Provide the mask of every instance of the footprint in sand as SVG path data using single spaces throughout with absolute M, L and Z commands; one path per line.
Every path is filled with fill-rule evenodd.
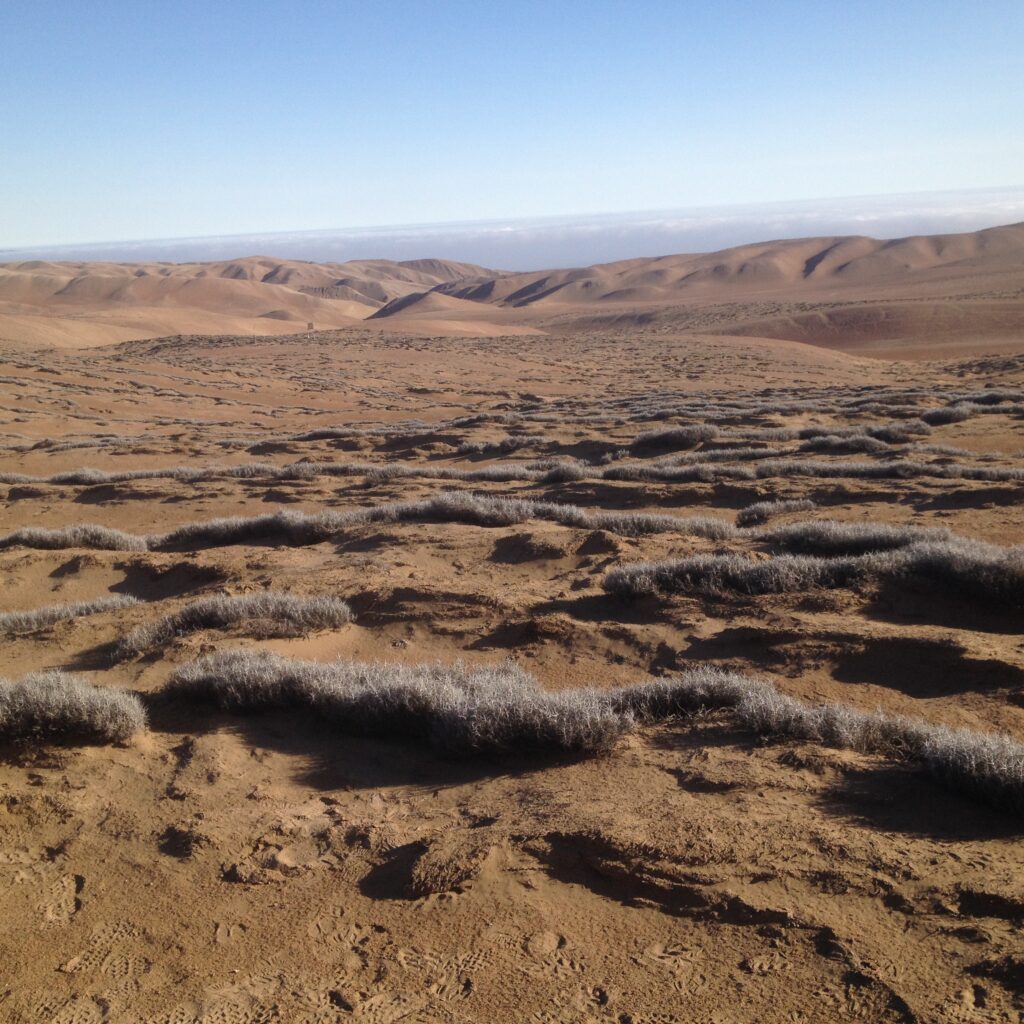
M 61 926 L 68 924 L 81 905 L 79 895 L 84 887 L 85 879 L 78 875 L 67 874 L 59 877 L 49 888 L 42 906 L 44 919 L 49 924 Z
M 236 941 L 242 937 L 248 929 L 244 923 L 236 923 L 230 924 L 223 922 L 219 922 L 215 925 L 214 940 L 217 945 L 224 945 Z
M 564 936 L 548 931 L 543 931 L 528 937 L 523 944 L 523 949 L 529 956 L 533 962 L 523 968 L 526 972 L 535 975 L 544 973 L 559 978 L 569 978 L 585 972 L 587 968 L 585 959 L 572 949 Z
M 402 1021 L 408 1024 L 414 1019 L 413 1015 L 424 1009 L 427 998 L 421 995 L 413 995 L 379 993 L 364 1001 L 356 1009 L 352 1019 L 369 1024 L 397 1024 Z
M 44 1003 L 36 1008 L 36 1015 L 33 1019 L 46 1024 L 104 1024 L 109 1018 L 108 1008 L 102 1000 L 74 997 L 56 1008 L 51 1004 Z
M 123 976 L 122 968 L 128 963 L 135 962 L 130 960 L 122 964 L 114 958 L 115 951 L 123 952 L 127 958 L 136 956 L 131 950 L 117 950 L 122 944 L 133 945 L 139 934 L 139 930 L 124 920 L 101 925 L 93 929 L 88 946 L 84 951 L 67 962 L 60 969 L 65 973 L 86 973 L 99 970 L 111 977 Z

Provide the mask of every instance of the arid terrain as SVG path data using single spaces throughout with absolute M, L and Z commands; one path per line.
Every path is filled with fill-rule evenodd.
M 943 238 L 808 240 L 546 274 L 507 274 L 439 261 L 323 266 L 250 258 L 219 265 L 7 265 L 0 268 L 0 623 L 7 688 L 75 677 L 103 692 L 124 691 L 149 722 L 80 739 L 46 735 L 46 722 L 11 737 L 18 707 L 0 705 L 0 1020 L 14 1024 L 298 1024 L 521 1021 L 542 1024 L 812 1024 L 835 1021 L 1000 1024 L 1024 1020 L 1024 283 L 1024 225 Z M 59 720 L 82 713 L 70 697 Z
M 763 242 L 710 253 L 629 260 L 582 268 L 513 273 L 445 260 L 366 260 L 329 264 L 255 257 L 210 263 L 87 263 L 34 261 L 0 264 L 0 338 L 22 343 L 83 347 L 169 335 L 276 335 L 344 328 L 420 336 L 498 336 L 644 328 L 665 332 L 706 333 L 790 340 L 868 354 L 916 358 L 967 354 L 982 345 L 985 351 L 1016 351 L 1024 328 L 1024 223 L 967 233 L 882 240 L 865 237 L 824 237 Z

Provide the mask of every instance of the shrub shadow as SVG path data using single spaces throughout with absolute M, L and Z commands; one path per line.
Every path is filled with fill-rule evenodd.
M 375 790 L 393 785 L 435 790 L 456 787 L 497 777 L 524 777 L 577 759 L 565 755 L 554 756 L 545 752 L 448 758 L 412 736 L 407 740 L 345 733 L 305 711 L 273 709 L 265 713 L 232 714 L 206 706 L 185 705 L 153 694 L 139 694 L 147 706 L 151 730 L 171 734 L 208 734 L 220 731 L 234 732 L 252 747 L 286 755 L 296 760 L 295 781 L 319 790 Z
M 819 806 L 832 816 L 875 830 L 945 841 L 1015 839 L 1024 835 L 1024 822 L 1008 811 L 1002 811 L 947 789 L 912 766 L 895 763 L 883 763 L 874 766 L 847 770 L 836 784 L 828 788 L 820 797 Z

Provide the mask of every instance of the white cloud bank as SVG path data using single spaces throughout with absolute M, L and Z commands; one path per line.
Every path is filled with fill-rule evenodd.
M 0 262 L 31 259 L 144 260 L 184 261 L 229 259 L 256 254 L 317 261 L 339 261 L 375 258 L 404 260 L 434 257 L 464 261 L 502 269 L 523 270 L 586 265 L 636 257 L 711 251 L 750 242 L 784 238 L 857 234 L 885 238 L 970 231 L 1024 220 L 1024 187 L 911 194 L 571 217 L 292 232 L 103 243 L 0 251 Z

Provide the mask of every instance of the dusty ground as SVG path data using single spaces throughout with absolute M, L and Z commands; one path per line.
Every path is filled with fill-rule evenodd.
M 1019 1022 L 1024 1008 L 1024 825 L 880 759 L 803 744 L 760 744 L 709 716 L 638 731 L 607 758 L 547 764 L 528 757 L 451 763 L 412 745 L 339 737 L 299 714 L 244 718 L 153 704 L 150 730 L 125 747 L 6 747 L 0 770 L 0 1019 L 13 1022 L 486 1022 Z M 1024 736 L 1024 645 L 1019 610 L 983 610 L 946 593 L 841 590 L 784 597 L 624 603 L 602 592 L 603 573 L 622 562 L 752 545 L 657 535 L 638 539 L 532 521 L 507 527 L 415 522 L 355 527 L 329 542 L 299 548 L 268 542 L 167 552 L 2 549 L 3 611 L 127 593 L 147 603 L 3 640 L 5 676 L 56 666 L 74 670 L 95 683 L 153 693 L 176 667 L 209 650 L 254 645 L 314 659 L 518 661 L 549 687 L 623 684 L 705 661 L 763 674 L 788 693 Z M 1023 386 L 1024 358 L 1007 354 L 911 363 L 871 360 L 799 343 L 607 327 L 602 333 L 432 340 L 351 332 L 290 339 L 178 339 L 77 352 L 10 350 L 0 365 L 0 471 L 43 477 L 88 466 L 107 471 L 308 460 L 471 468 L 569 455 L 601 465 L 642 431 L 703 418 L 671 412 L 687 401 L 709 412 L 737 398 L 812 407 L 738 413 L 720 429 L 736 435 L 766 427 L 892 423 L 886 411 L 856 412 L 849 401 L 921 390 L 893 406 L 911 418 L 962 393 Z M 220 476 L 193 483 L 159 477 L 81 486 L 39 481 L 0 485 L 1 530 L 91 522 L 145 534 L 216 516 L 361 507 L 455 488 L 608 509 L 706 513 L 732 522 L 738 509 L 764 498 L 812 497 L 818 509 L 793 516 L 935 525 L 1001 544 L 1024 543 L 1023 484 L 1011 481 L 778 478 L 678 484 L 602 480 L 494 483 L 354 476 L 288 481 Z M 268 589 L 343 596 L 356 612 L 352 625 L 299 638 L 260 640 L 242 630 L 192 634 L 145 659 L 111 666 L 110 643 L 122 633 L 199 595 Z M 892 457 L 980 467 L 1020 467 L 1024 417 L 1010 410 L 937 427 L 922 442 L 964 449 L 958 456 L 893 450 Z M 544 437 L 506 455 L 458 453 L 460 443 L 499 440 L 517 431 Z M 352 436 L 297 441 L 293 435 L 339 424 L 364 428 Z M 872 463 L 885 454 L 824 454 L 792 457 Z

